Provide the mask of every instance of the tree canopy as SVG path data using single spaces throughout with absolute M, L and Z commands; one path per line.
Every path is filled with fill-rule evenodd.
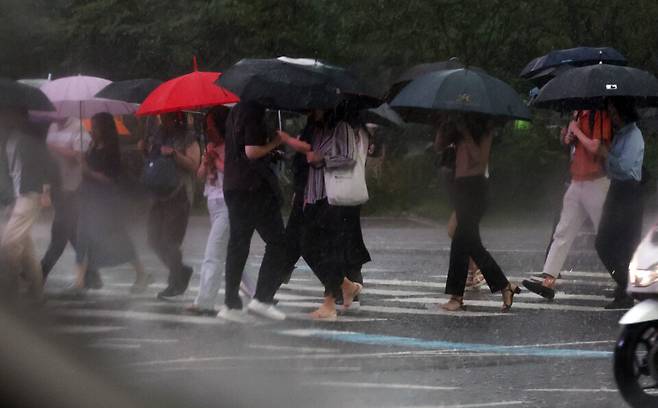
M 395 0 L 285 0 L 281 1 L 261 0 L 4 0 L 0 5 L 0 39 L 5 51 L 0 56 L 0 77 L 44 77 L 51 72 L 55 77 L 77 73 L 95 74 L 114 80 L 142 77 L 168 78 L 191 70 L 192 55 L 198 56 L 201 70 L 222 70 L 244 57 L 314 57 L 351 67 L 382 89 L 409 65 L 457 57 L 466 64 L 478 66 L 515 85 L 521 91 L 530 86 L 517 75 L 528 61 L 553 49 L 580 46 L 612 46 L 621 51 L 633 66 L 658 72 L 658 3 L 651 0 L 545 0 L 541 1 L 411 0 L 403 2 Z

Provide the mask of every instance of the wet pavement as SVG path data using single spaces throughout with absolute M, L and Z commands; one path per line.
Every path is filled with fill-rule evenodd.
M 192 218 L 185 245 L 185 259 L 195 267 L 195 276 L 185 298 L 175 302 L 157 301 L 154 294 L 165 286 L 166 272 L 150 251 L 140 244 L 142 261 L 157 280 L 144 295 L 130 295 L 128 291 L 134 277 L 128 266 L 103 270 L 104 288 L 75 297 L 64 290 L 73 279 L 73 254 L 69 248 L 52 273 L 47 286 L 50 333 L 66 342 L 74 342 L 97 370 L 108 373 L 136 394 L 180 406 L 403 407 L 624 407 L 613 380 L 611 352 L 620 327 L 616 323 L 624 312 L 603 310 L 613 287 L 591 248 L 591 236 L 583 235 L 566 263 L 556 299 L 550 303 L 526 291 L 516 297 L 511 313 L 500 314 L 501 298 L 484 287 L 466 294 L 467 311 L 455 313 L 439 312 L 436 306 L 447 298 L 443 293 L 450 245 L 443 224 L 416 218 L 365 218 L 364 235 L 374 261 L 364 267 L 365 286 L 360 309 L 341 314 L 336 322 L 310 321 L 306 314 L 319 304 L 322 288 L 306 265 L 301 261 L 289 284 L 283 286 L 276 298 L 289 319 L 278 323 L 251 316 L 242 323 L 184 315 L 181 308 L 194 298 L 208 225 L 204 216 Z M 511 280 L 516 282 L 540 270 L 551 228 L 550 220 L 538 219 L 511 227 L 483 223 L 482 238 Z M 263 251 L 262 242 L 255 238 L 247 272 L 254 279 Z M 42 254 L 48 239 L 46 222 L 37 227 L 37 246 Z M 141 242 L 143 231 L 138 227 L 134 233 Z

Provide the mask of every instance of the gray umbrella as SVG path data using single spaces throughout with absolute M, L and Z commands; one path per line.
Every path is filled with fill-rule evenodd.
M 566 111 L 586 109 L 601 109 L 606 97 L 625 97 L 634 99 L 638 106 L 658 106 L 658 81 L 655 76 L 646 71 L 630 67 L 604 64 L 598 64 L 589 66 L 573 68 L 552 79 L 542 88 L 534 101 L 533 106 L 561 111 Z
M 482 114 L 502 119 L 517 119 L 530 120 L 532 114 L 514 89 L 504 82 L 487 74 L 479 69 L 474 70 L 463 68 L 428 73 L 412 81 L 390 102 L 391 107 L 400 113 L 405 120 L 423 123 L 434 123 L 434 113 L 441 112 L 466 112 Z
M 16 108 L 37 111 L 54 111 L 55 107 L 44 93 L 38 89 L 9 79 L 0 78 L 0 108 Z

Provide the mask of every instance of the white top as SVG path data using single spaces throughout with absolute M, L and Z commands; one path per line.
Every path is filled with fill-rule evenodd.
M 89 147 L 91 140 L 90 136 L 86 131 L 82 130 L 83 137 L 81 143 L 81 123 L 79 119 L 74 118 L 70 118 L 61 126 L 56 123 L 51 124 L 48 133 L 46 141 L 49 146 L 61 147 L 78 152 L 85 152 Z M 67 159 L 53 152 L 53 156 L 60 170 L 61 182 L 61 189 L 68 191 L 75 191 L 79 186 L 82 179 L 80 162 Z

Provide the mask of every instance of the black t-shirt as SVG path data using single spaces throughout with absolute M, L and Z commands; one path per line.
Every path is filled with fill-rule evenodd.
M 268 184 L 269 172 L 273 178 L 274 174 L 269 167 L 267 157 L 255 160 L 249 160 L 245 153 L 245 146 L 262 146 L 267 144 L 267 133 L 264 118 L 264 107 L 248 102 L 240 102 L 229 113 L 226 124 L 225 153 L 224 191 L 237 190 L 247 190 L 254 191 L 260 189 Z

